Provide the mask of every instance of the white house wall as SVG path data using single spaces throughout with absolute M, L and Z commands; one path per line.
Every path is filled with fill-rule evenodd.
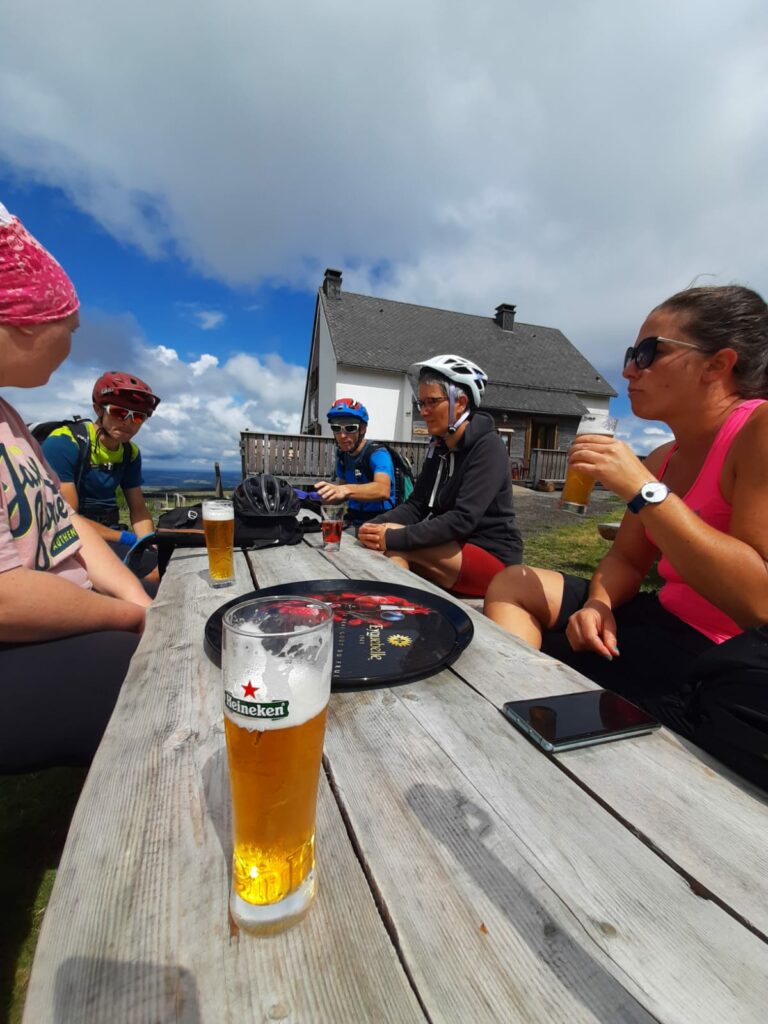
M 338 364 L 335 398 L 349 397 L 362 402 L 368 410 L 370 419 L 369 437 L 385 440 L 410 440 L 411 434 L 410 422 L 411 414 L 410 389 L 403 374 L 366 370 Z M 323 434 L 331 433 L 324 422 Z
M 609 410 L 609 397 L 596 396 L 592 394 L 587 394 L 575 393 L 577 398 L 587 407 L 588 412 L 593 413 L 607 413 Z

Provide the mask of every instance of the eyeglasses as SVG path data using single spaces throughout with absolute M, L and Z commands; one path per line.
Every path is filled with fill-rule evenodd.
M 350 434 L 358 432 L 360 428 L 360 424 L 331 424 L 330 428 L 333 434 L 343 432 Z
M 449 400 L 445 395 L 441 397 L 433 397 L 421 400 L 416 400 L 416 404 L 419 409 L 427 409 L 431 410 L 441 403 Z
M 652 336 L 642 339 L 636 346 L 627 348 L 624 359 L 624 369 L 633 360 L 638 370 L 647 369 L 653 362 L 656 356 L 659 343 L 670 344 L 700 350 L 699 346 L 686 342 L 658 336 Z
M 141 423 L 145 422 L 150 413 L 127 409 L 116 405 L 109 404 L 104 406 L 105 412 L 116 420 L 123 422 L 131 421 Z

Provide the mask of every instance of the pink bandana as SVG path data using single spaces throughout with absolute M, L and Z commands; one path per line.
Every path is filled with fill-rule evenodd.
M 5 219 L 0 216 L 0 323 L 12 326 L 28 326 L 63 319 L 78 310 L 79 302 L 72 282 L 58 263 L 23 226 L 17 218 Z

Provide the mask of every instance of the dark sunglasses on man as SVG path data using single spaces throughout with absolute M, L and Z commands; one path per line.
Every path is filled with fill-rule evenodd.
M 131 420 L 136 423 L 143 423 L 147 420 L 149 413 L 127 409 L 116 405 L 108 404 L 104 406 L 105 412 L 113 418 L 122 422 L 127 422 Z
M 656 356 L 659 343 L 676 345 L 693 349 L 700 349 L 695 344 L 659 336 L 650 336 L 643 339 L 635 346 L 627 348 L 624 359 L 624 369 L 631 361 L 635 362 L 637 369 L 642 370 L 648 368 L 653 362 Z
M 360 427 L 360 423 L 353 423 L 341 424 L 335 423 L 330 425 L 330 429 L 334 434 L 342 432 L 350 434 L 359 432 Z

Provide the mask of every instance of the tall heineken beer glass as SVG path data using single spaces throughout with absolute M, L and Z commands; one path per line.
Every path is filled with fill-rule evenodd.
M 560 508 L 566 511 L 581 515 L 586 513 L 589 500 L 595 481 L 592 477 L 576 472 L 569 466 L 560 500 Z M 581 418 L 577 431 L 577 436 L 589 434 L 608 436 L 614 436 L 618 420 L 604 412 L 587 413 Z
M 214 587 L 227 586 L 234 582 L 233 546 L 234 540 L 234 510 L 232 500 L 208 500 L 203 502 L 203 522 L 209 565 L 209 575 L 211 583 Z
M 331 606 L 311 599 L 288 597 L 251 599 L 226 612 L 223 619 L 222 665 L 225 725 L 233 815 L 233 864 L 230 909 L 236 923 L 247 930 L 268 935 L 294 924 L 308 911 L 316 892 L 315 847 L 316 800 L 332 671 L 333 617 Z

